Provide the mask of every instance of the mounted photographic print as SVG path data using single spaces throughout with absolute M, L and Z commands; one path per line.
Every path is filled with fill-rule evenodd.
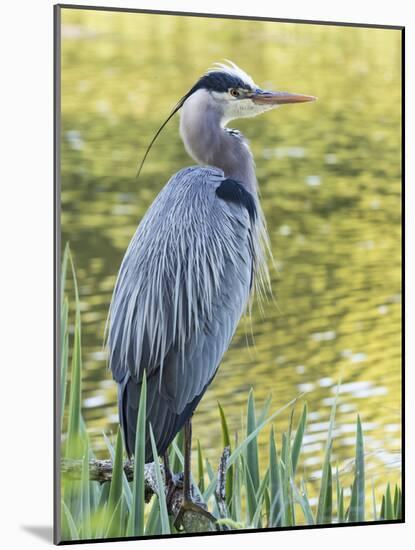
M 62 5 L 55 7 L 55 326 L 55 543 L 154 538 L 396 522 L 404 521 L 403 477 L 402 260 L 403 142 L 403 27 L 279 20 L 229 16 L 143 11 Z

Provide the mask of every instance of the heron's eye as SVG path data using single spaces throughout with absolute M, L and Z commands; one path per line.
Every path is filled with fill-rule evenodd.
M 240 92 L 236 89 L 234 88 L 230 88 L 229 92 L 231 96 L 235 97 L 239 97 L 240 96 Z

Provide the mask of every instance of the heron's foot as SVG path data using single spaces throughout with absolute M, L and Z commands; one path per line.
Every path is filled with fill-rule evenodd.
M 174 525 L 177 530 L 191 531 L 193 532 L 198 531 L 202 532 L 207 531 L 217 530 L 216 519 L 207 509 L 207 506 L 203 503 L 194 501 L 190 499 L 183 498 L 179 511 L 174 521 Z

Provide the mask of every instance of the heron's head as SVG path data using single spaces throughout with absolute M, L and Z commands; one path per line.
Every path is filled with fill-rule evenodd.
M 317 97 L 280 91 L 272 91 L 264 90 L 257 86 L 249 75 L 232 62 L 228 61 L 228 64 L 217 63 L 214 68 L 208 70 L 179 101 L 157 131 L 147 148 L 138 170 L 138 176 L 153 144 L 171 118 L 180 110 L 186 111 L 190 122 L 196 117 L 200 120 L 204 115 L 216 113 L 223 125 L 234 119 L 254 116 L 284 104 L 293 103 L 300 103 L 314 101 Z
M 261 89 L 252 79 L 249 75 L 229 60 L 227 65 L 217 63 L 215 67 L 209 70 L 200 78 L 183 99 L 183 105 L 193 103 L 195 108 L 209 106 L 219 111 L 225 123 L 234 119 L 254 116 L 288 103 L 300 103 L 314 101 L 317 97 L 280 91 L 270 91 Z

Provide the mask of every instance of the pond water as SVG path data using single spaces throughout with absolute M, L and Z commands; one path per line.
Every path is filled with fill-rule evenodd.
M 83 327 L 83 408 L 96 453 L 105 454 L 102 432 L 113 432 L 117 427 L 116 386 L 107 370 L 102 346 L 105 321 L 114 282 L 123 254 L 143 214 L 172 174 L 193 162 L 186 154 L 178 134 L 178 118 L 171 121 L 154 146 L 138 181 L 135 177 L 137 166 L 152 136 L 176 102 L 212 63 L 230 58 L 242 67 L 262 86 L 319 96 L 317 103 L 285 106 L 260 117 L 231 123 L 250 139 L 276 266 L 271 271 L 274 300 L 253 309 L 252 322 L 242 321 L 215 379 L 195 413 L 193 430 L 213 464 L 218 463 L 221 441 L 217 400 L 223 404 L 231 430 L 242 429 L 242 416 L 249 389 L 253 387 L 258 408 L 272 392 L 272 411 L 304 392 L 296 411 L 297 417 L 306 399 L 310 413 L 302 466 L 308 478 L 319 475 L 331 406 L 339 376 L 342 380 L 336 424 L 334 453 L 345 476 L 353 466 L 356 415 L 360 414 L 364 427 L 368 478 L 380 492 L 387 481 L 399 483 L 401 440 L 401 225 L 400 31 L 279 23 L 84 11 L 63 9 L 62 14 L 62 133 L 61 137 L 62 211 L 62 243 L 69 241 L 75 260 L 82 303 Z M 278 434 L 288 427 L 289 410 L 274 422 Z M 259 437 L 266 456 L 268 429 Z

